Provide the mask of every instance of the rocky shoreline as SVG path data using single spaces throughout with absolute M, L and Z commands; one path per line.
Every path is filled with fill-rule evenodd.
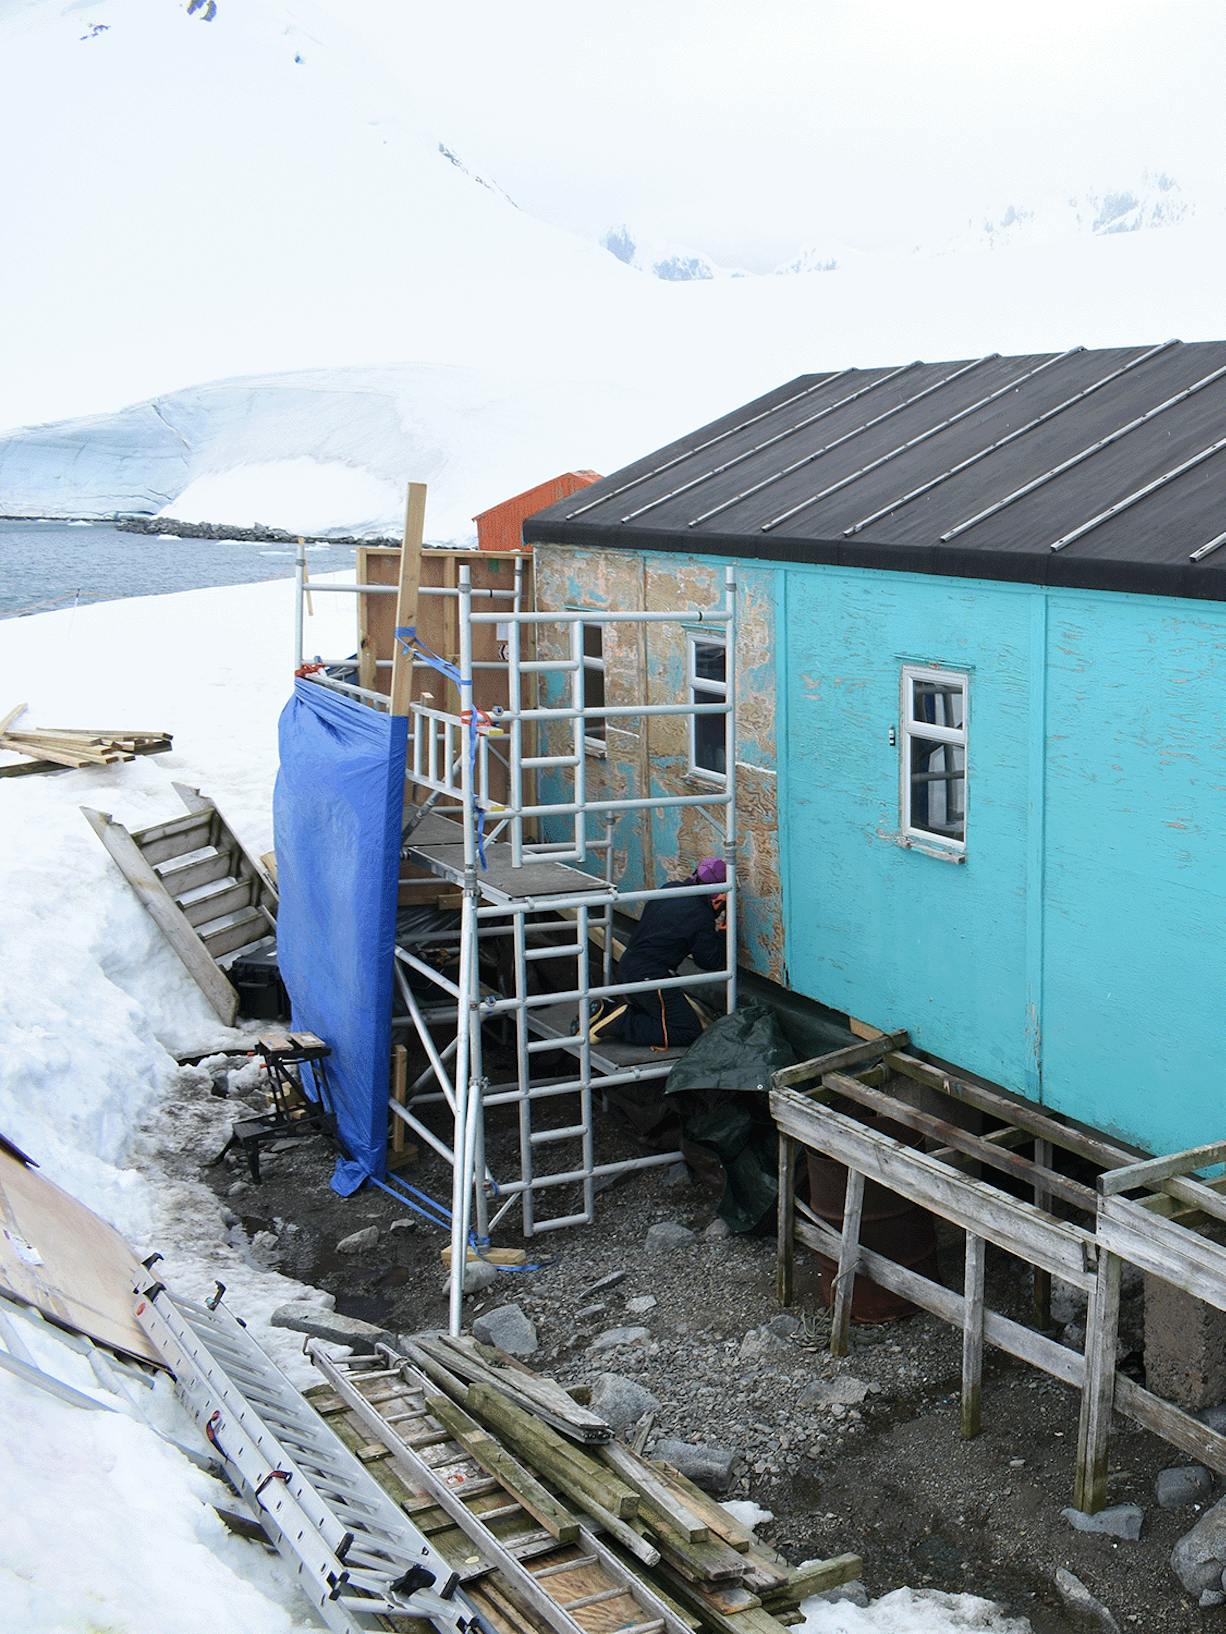
M 260 543 L 295 544 L 300 540 L 311 543 L 345 546 L 400 546 L 400 538 L 371 535 L 361 536 L 336 534 L 324 536 L 294 533 L 261 525 L 246 527 L 209 523 L 191 523 L 168 518 L 155 518 L 136 516 L 117 516 L 106 520 L 118 530 L 149 535 L 174 535 L 178 537 L 214 540 L 237 540 Z

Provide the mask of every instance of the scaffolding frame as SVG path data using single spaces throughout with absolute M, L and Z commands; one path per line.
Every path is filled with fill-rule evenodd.
M 417 804 L 406 824 L 402 858 L 461 888 L 459 927 L 445 935 L 458 954 L 454 979 L 409 945 L 396 944 L 393 973 L 407 1016 L 428 1063 L 402 1098 L 389 1092 L 389 1111 L 452 1167 L 449 1326 L 456 1333 L 462 1325 L 464 1268 L 472 1245 L 480 1252 L 493 1230 L 518 1208 L 525 1238 L 593 1221 L 597 1190 L 621 1175 L 681 1160 L 681 1151 L 653 1152 L 601 1164 L 595 1150 L 596 1097 L 614 1086 L 664 1080 L 681 1052 L 591 1040 L 587 1026 L 593 1002 L 651 991 L 722 986 L 727 1010 L 735 1008 L 737 985 L 736 573 L 728 566 L 715 604 L 662 611 L 592 608 L 539 611 L 525 606 L 522 563 L 510 592 L 473 587 L 468 563 L 460 563 L 456 588 L 419 586 L 418 593 L 454 597 L 458 646 L 455 664 L 397 632 L 405 657 L 440 672 L 454 708 L 410 696 L 406 784 Z M 586 703 L 582 629 L 590 625 L 688 628 L 710 625 L 725 635 L 724 701 L 697 702 L 687 685 L 676 702 Z M 587 723 L 694 717 L 719 715 L 724 721 L 724 776 L 701 793 L 620 796 L 594 789 L 588 779 Z M 686 972 L 654 981 L 619 981 L 613 964 L 614 910 L 683 895 L 725 898 L 726 956 L 722 970 Z M 725 860 L 726 881 L 620 889 L 613 877 L 616 825 L 624 817 L 661 810 L 702 809 L 720 832 L 709 851 Z M 514 1106 L 518 1123 L 519 1173 L 495 1176 L 486 1159 L 486 1111 Z M 499 1019 L 514 1038 L 515 1078 L 492 1082 L 486 1073 L 484 1027 Z M 319 661 L 338 674 L 310 673 L 305 678 L 377 707 L 391 708 L 390 698 L 341 677 L 358 668 L 357 658 Z M 481 951 L 499 940 L 510 941 L 508 992 L 482 980 Z M 573 983 L 562 991 L 534 991 L 533 968 L 546 959 L 573 963 Z M 507 705 L 487 713 L 474 700 L 476 677 L 491 670 L 505 673 Z M 474 632 L 496 624 L 503 658 L 474 662 Z M 543 1216 L 542 1197 L 563 1186 L 580 1189 L 579 1208 Z M 395 586 L 311 583 L 308 593 L 398 594 Z M 305 571 L 299 556 L 295 626 L 297 667 L 302 668 Z M 540 1127 L 537 1114 L 555 1100 L 575 1105 L 561 1125 Z M 453 1131 L 450 1146 L 420 1114 L 444 1105 Z M 533 637 L 551 626 L 562 657 L 538 658 Z M 560 1053 L 573 1057 L 573 1070 L 541 1074 L 537 1062 Z M 439 993 L 438 1004 L 422 1003 L 411 982 L 416 975 Z M 555 798 L 532 790 L 543 776 L 561 784 Z M 568 1145 L 575 1155 L 550 1168 L 545 1157 Z M 440 1044 L 431 1027 L 454 1031 Z

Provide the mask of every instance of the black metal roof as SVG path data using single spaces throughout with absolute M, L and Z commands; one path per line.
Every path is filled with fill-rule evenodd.
M 822 563 L 1226 600 L 1226 343 L 1171 343 L 853 370 L 799 377 L 532 517 L 523 525 L 526 540 Z

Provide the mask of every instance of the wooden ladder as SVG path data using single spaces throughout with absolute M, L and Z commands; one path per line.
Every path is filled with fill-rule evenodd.
M 106 813 L 82 806 L 81 810 L 143 904 L 225 1024 L 232 1025 L 238 1012 L 239 996 L 221 963 L 275 935 L 278 897 L 275 886 L 261 865 L 248 853 L 213 802 L 188 785 L 172 785 L 187 809 L 187 815 L 132 833 Z
M 489 1473 L 438 1414 L 441 1406 L 449 1419 L 466 1416 L 446 1409 L 425 1375 L 391 1351 L 337 1361 L 314 1340 L 306 1348 L 331 1389 L 308 1391 L 308 1398 L 446 1558 L 450 1555 L 470 1600 L 500 1634 L 693 1634 L 698 1620 L 647 1584 L 606 1544 L 541 1490 L 524 1493 L 522 1469 L 510 1477 L 518 1492 Z

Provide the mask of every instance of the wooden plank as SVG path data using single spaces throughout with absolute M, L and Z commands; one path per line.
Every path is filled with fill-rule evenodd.
M 1004 1172 L 1029 1184 L 1038 1178 L 1051 1193 L 1091 1214 L 1097 1210 L 1097 1196 L 1090 1188 L 1048 1169 L 1040 1170 L 1032 1160 L 1009 1151 L 946 1120 L 910 1107 L 896 1097 L 868 1087 L 852 1077 L 839 1073 L 825 1074 L 824 1082 L 839 1094 L 857 1102 L 904 1126 L 931 1137 L 991 1168 Z
M 1226 1310 L 1226 1249 L 1180 1225 L 1159 1218 L 1124 1198 L 1104 1197 L 1100 1199 L 1097 1227 L 1097 1239 L 1102 1248 L 1219 1309 Z
M 1051 1327 L 1051 1278 L 1049 1273 L 1041 1268 L 1035 1267 L 1032 1272 L 1033 1281 L 1032 1294 L 1035 1323 L 1040 1328 L 1045 1330 Z M 1036 1166 L 1043 1169 L 1051 1169 L 1055 1152 L 1049 1140 L 1035 1137 L 1033 1144 L 1033 1156 Z M 1050 1195 L 1040 1179 L 1033 1188 L 1032 1197 L 1036 1207 L 1049 1211 Z
M 795 1174 L 798 1152 L 797 1143 L 781 1132 L 778 1137 L 778 1154 L 777 1249 L 776 1264 L 777 1300 L 784 1309 L 793 1303 L 795 1246 L 794 1230 L 795 1214 Z
M 786 1607 L 797 1606 L 804 1599 L 814 1594 L 825 1592 L 859 1577 L 863 1570 L 863 1558 L 850 1552 L 838 1556 L 810 1563 L 792 1571 L 784 1588 L 767 1596 L 764 1604 L 772 1613 Z
M 1111 1168 L 1136 1162 L 1136 1155 L 1099 1138 L 1092 1137 L 1044 1113 L 1034 1106 L 958 1077 L 906 1053 L 893 1051 L 886 1056 L 886 1065 L 927 1086 L 1009 1123 L 1016 1124 L 1103 1168 Z
M 469 1455 L 504 1487 L 508 1493 L 558 1541 L 568 1543 L 577 1540 L 580 1528 L 577 1518 L 544 1488 L 537 1479 L 462 1409 L 442 1395 L 427 1392 L 424 1402 L 434 1417 L 446 1427 Z
M 703 1541 L 710 1536 L 710 1530 L 704 1518 L 696 1513 L 670 1481 L 643 1459 L 619 1442 L 611 1441 L 595 1449 L 595 1457 L 640 1494 L 640 1509 L 644 1502 L 666 1517 L 669 1525 L 689 1542 Z
M 864 1175 L 856 1169 L 850 1169 L 847 1177 L 836 1273 L 834 1281 L 830 1352 L 837 1357 L 844 1357 L 850 1352 L 849 1335 L 864 1193 Z
M 1086 1513 L 1095 1513 L 1106 1504 L 1110 1432 L 1116 1374 L 1116 1345 L 1118 1330 L 1122 1261 L 1112 1253 L 1101 1253 L 1098 1274 L 1089 1302 L 1085 1354 L 1086 1373 L 1080 1414 L 1074 1498 L 1075 1507 Z
M 813 1080 L 818 1080 L 825 1074 L 876 1060 L 886 1051 L 905 1048 L 908 1038 L 906 1031 L 899 1031 L 831 1051 L 822 1055 L 780 1070 L 771 1076 L 774 1088 L 789 1088 Z
M 194 929 L 188 922 L 132 836 L 108 814 L 82 807 L 82 811 L 139 899 L 225 1024 L 232 1025 L 238 1010 L 238 995 L 226 976 L 216 965 Z
M 135 1253 L 118 1233 L 83 1204 L 7 1150 L 0 1148 L 0 1287 L 7 1296 L 38 1310 L 49 1320 L 87 1336 L 102 1345 L 164 1367 L 163 1358 L 134 1317 L 132 1291 L 142 1272 Z
M 13 724 L 28 708 L 27 703 L 21 703 L 8 711 L 0 720 L 0 738 L 4 737 Z
M 527 1263 L 527 1253 L 524 1249 L 504 1248 L 487 1248 L 480 1251 L 470 1247 L 467 1251 L 466 1258 L 468 1264 L 482 1259 L 496 1266 L 519 1266 Z M 450 1270 L 451 1256 L 451 1246 L 449 1242 L 441 1249 L 440 1254 L 444 1267 Z
M 1094 1276 L 1087 1268 L 1093 1253 L 1093 1237 L 1087 1230 L 1049 1218 L 1030 1203 L 1015 1199 L 980 1181 L 958 1174 L 932 1158 L 792 1090 L 771 1091 L 770 1110 L 781 1131 L 841 1162 L 903 1196 L 1013 1253 L 1043 1266 L 1065 1281 L 1089 1290 Z
M 401 555 L 396 611 L 396 628 L 414 626 L 417 621 L 418 591 L 421 573 L 421 553 L 424 535 L 427 488 L 425 484 L 411 482 L 408 487 L 403 545 Z M 393 644 L 390 701 L 390 713 L 399 716 L 408 715 L 413 669 L 411 660 L 398 639 Z
M 357 627 L 358 685 L 367 690 L 385 690 L 376 686 L 377 676 L 377 652 L 372 639 L 370 612 L 374 603 L 383 598 L 360 593 L 356 595 L 357 609 Z M 358 585 L 366 585 L 373 582 L 370 577 L 371 552 L 369 547 L 357 547 L 355 559 L 355 577 Z
M 586 1509 L 594 1503 L 622 1521 L 636 1516 L 640 1507 L 637 1493 L 615 1476 L 601 1469 L 591 1458 L 529 1412 L 511 1402 L 494 1385 L 474 1384 L 466 1391 L 466 1405 L 488 1427 L 492 1427 L 523 1458 Z
M 978 1435 L 982 1427 L 981 1395 L 984 1334 L 984 1291 L 985 1245 L 983 1239 L 967 1232 L 965 1242 L 964 1293 L 961 1392 L 961 1425 L 963 1437 L 970 1439 Z
M 270 933 L 270 925 L 262 912 L 253 908 L 244 912 L 232 923 L 213 930 L 203 930 L 199 932 L 200 938 L 211 957 L 217 959 L 267 937 Z
M 1218 1141 L 1203 1146 L 1122 1166 L 1100 1176 L 1097 1189 L 1104 1195 L 1111 1196 L 1130 1190 L 1153 1186 L 1166 1179 L 1183 1177 L 1199 1169 L 1216 1165 L 1226 1159 L 1226 1141 Z

